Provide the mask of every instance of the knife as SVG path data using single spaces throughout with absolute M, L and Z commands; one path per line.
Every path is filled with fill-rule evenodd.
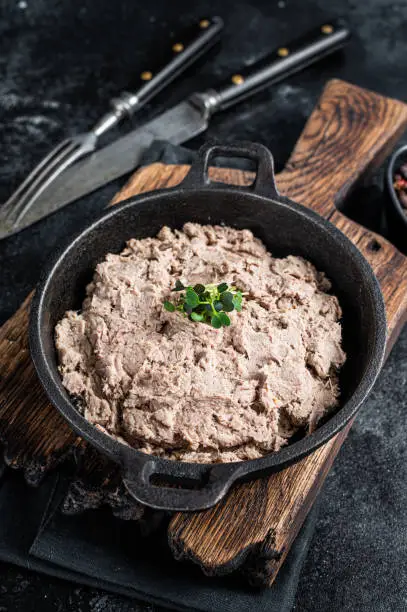
M 214 113 L 225 109 L 268 86 L 277 82 L 299 71 L 345 45 L 350 36 L 349 30 L 341 20 L 334 20 L 323 24 L 288 45 L 281 46 L 272 53 L 255 64 L 246 67 L 232 75 L 215 89 L 193 93 L 188 100 L 184 101 L 170 109 L 148 123 L 132 131 L 66 171 L 46 192 L 40 204 L 23 217 L 12 231 L 18 231 L 84 195 L 88 194 L 136 168 L 145 150 L 156 140 L 165 140 L 175 145 L 185 142 L 206 130 L 210 119 Z M 0 239 L 11 232 L 0 226 Z
M 208 19 L 202 19 L 178 34 L 171 47 L 167 52 L 167 56 L 155 70 L 153 66 L 146 66 L 139 76 L 139 83 L 136 93 L 124 92 L 110 101 L 111 111 L 104 115 L 89 132 L 70 137 L 57 145 L 30 174 L 3 206 L 0 210 L 0 232 L 19 230 L 20 223 L 36 201 L 52 182 L 66 169 L 78 160 L 94 151 L 100 138 L 126 117 L 130 117 L 139 110 L 154 96 L 171 82 L 206 51 L 216 43 L 223 27 L 223 22 L 219 16 Z

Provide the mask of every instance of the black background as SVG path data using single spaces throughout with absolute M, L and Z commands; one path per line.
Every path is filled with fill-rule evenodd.
M 107 108 L 109 98 L 136 82 L 135 76 L 147 68 L 178 27 L 211 13 L 223 16 L 226 26 L 220 51 L 159 96 L 143 115 L 154 114 L 194 90 L 210 85 L 330 17 L 344 15 L 352 26 L 353 39 L 345 51 L 214 118 L 207 133 L 189 144 L 194 148 L 209 137 L 231 142 L 238 139 L 261 141 L 275 154 L 277 169 L 283 166 L 326 80 L 334 75 L 389 96 L 407 100 L 407 2 L 382 0 L 316 2 L 295 0 L 244 2 L 204 2 L 151 0 L 147 3 L 128 0 L 0 0 L 0 201 L 4 201 L 19 182 L 51 146 L 68 135 L 87 129 Z M 406 447 L 407 336 L 406 329 L 387 363 L 371 397 L 359 417 L 325 485 L 317 528 L 299 586 L 296 611 L 355 610 L 399 611 L 406 609 L 407 591 Z M 8 318 L 35 284 L 42 266 L 57 243 L 89 221 L 120 186 L 122 181 L 0 244 L 0 320 Z M 0 566 L 0 612 L 23 610 L 112 612 L 126 610 L 152 610 L 150 606 L 33 574 L 4 564 Z M 382 170 L 358 189 L 346 205 L 346 213 L 376 229 L 381 222 L 382 190 Z

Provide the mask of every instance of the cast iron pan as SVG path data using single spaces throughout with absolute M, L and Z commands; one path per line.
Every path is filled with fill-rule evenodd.
M 403 209 L 394 187 L 394 177 L 401 165 L 407 162 L 407 145 L 404 145 L 395 151 L 391 157 L 387 168 L 386 177 L 386 188 L 388 196 L 386 203 L 386 214 L 389 228 L 393 240 L 396 245 L 403 253 L 407 254 L 407 211 Z
M 235 481 L 259 477 L 282 469 L 313 451 L 332 437 L 353 417 L 372 386 L 379 372 L 384 353 L 386 333 L 385 308 L 378 283 L 369 265 L 352 243 L 335 227 L 315 213 L 279 195 L 275 186 L 271 153 L 263 146 L 255 144 L 238 144 L 231 146 L 204 146 L 186 178 L 178 187 L 140 195 L 112 208 L 81 233 L 56 255 L 44 273 L 36 291 L 31 310 L 30 341 L 32 359 L 48 397 L 75 431 L 103 453 L 121 465 L 124 483 L 131 495 L 138 501 L 151 507 L 173 511 L 197 510 L 211 507 L 222 498 Z M 95 266 L 109 252 L 119 252 L 127 239 L 154 236 L 164 224 L 179 229 L 187 221 L 217 224 L 222 223 L 239 228 L 250 228 L 267 246 L 274 255 L 281 256 L 292 254 L 302 255 L 328 274 L 343 308 L 344 345 L 348 358 L 341 375 L 341 405 L 339 410 L 313 433 L 261 459 L 224 464 L 197 464 L 167 460 L 145 454 L 118 442 L 86 421 L 77 410 L 62 385 L 58 371 L 53 336 L 54 326 L 67 309 L 79 309 L 85 296 L 85 286 L 91 279 Z M 249 158 L 257 163 L 257 175 L 251 187 L 229 186 L 209 181 L 207 173 L 209 162 L 216 156 Z

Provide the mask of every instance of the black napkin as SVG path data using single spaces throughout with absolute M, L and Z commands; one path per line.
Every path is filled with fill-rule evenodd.
M 272 588 L 260 590 L 244 586 L 242 579 L 234 576 L 219 578 L 207 577 L 195 566 L 175 561 L 171 555 L 162 530 L 146 537 L 141 534 L 137 523 L 114 518 L 108 509 L 89 511 L 77 516 L 65 516 L 60 511 L 59 506 L 67 486 L 65 478 L 61 472 L 52 474 L 37 488 L 27 487 L 22 474 L 6 469 L 0 482 L 0 560 L 13 563 L 42 573 L 154 603 L 177 610 L 196 612 L 246 612 L 249 608 L 255 612 L 289 612 L 292 608 L 299 576 L 314 529 L 316 510 L 312 511 L 295 542 Z
M 12 563 L 47 574 L 132 597 L 177 610 L 207 612 L 246 612 L 249 608 L 255 612 L 289 612 L 293 605 L 300 572 L 314 529 L 316 510 L 312 511 L 295 542 L 272 588 L 260 590 L 246 586 L 240 576 L 217 578 L 204 576 L 198 566 L 174 561 L 166 542 L 165 525 L 155 533 L 147 537 L 143 536 L 137 523 L 114 518 L 109 509 L 90 511 L 78 516 L 64 516 L 59 509 L 67 487 L 67 477 L 62 469 L 49 475 L 38 488 L 27 487 L 22 475 L 9 469 L 4 470 L 0 482 L 0 560 Z M 144 155 L 143 164 L 161 161 L 168 163 L 190 163 L 195 156 L 192 151 L 157 141 Z M 239 167 L 246 167 L 239 161 Z M 65 215 L 63 210 L 58 215 Z

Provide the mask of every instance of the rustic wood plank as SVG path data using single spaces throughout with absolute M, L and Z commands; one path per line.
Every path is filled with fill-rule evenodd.
M 300 139 L 284 171 L 277 176 L 277 183 L 281 192 L 325 215 L 352 239 L 370 261 L 381 283 L 385 298 L 390 336 L 389 349 L 406 319 L 407 309 L 407 260 L 389 243 L 343 216 L 335 207 L 365 170 L 382 157 L 407 125 L 406 105 L 338 81 L 331 81 L 327 86 Z M 346 435 L 346 429 L 314 454 L 282 472 L 268 478 L 235 487 L 228 499 L 212 510 L 192 515 L 178 514 L 172 519 L 169 531 L 169 540 L 176 556 L 193 558 L 208 573 L 221 573 L 235 568 L 256 555 L 264 559 L 261 571 L 257 571 L 255 580 L 265 585 L 272 582 Z M 23 467 L 33 483 L 77 447 L 83 453 L 77 488 L 66 502 L 66 511 L 78 511 L 81 501 L 91 505 L 123 503 L 116 468 L 79 440 L 69 429 L 61 417 L 48 403 L 36 378 L 29 358 L 26 332 L 29 306 L 29 297 L 18 311 L 0 330 L 0 439 L 5 443 L 8 462 L 15 467 Z M 112 203 L 118 202 L 135 194 L 178 184 L 188 171 L 188 167 L 154 164 L 138 171 Z M 213 179 L 243 185 L 250 183 L 252 174 L 215 168 L 209 173 Z M 124 506 L 132 518 L 138 518 L 138 509 Z
M 72 448 L 81 443 L 61 416 L 49 403 L 34 371 L 29 354 L 27 331 L 29 310 L 32 293 L 11 319 L 6 322 L 0 330 L 0 439 L 4 445 L 4 457 L 7 464 L 16 468 L 25 468 L 27 480 L 32 484 L 36 484 L 50 467 L 61 461 Z

